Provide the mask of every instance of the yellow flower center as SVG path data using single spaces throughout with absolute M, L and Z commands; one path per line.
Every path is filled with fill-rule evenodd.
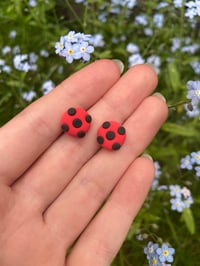
M 82 47 L 80 48 L 81 52 L 85 52 L 86 50 L 86 48 L 84 47 Z
M 69 36 L 68 34 L 68 39 L 72 39 L 73 37 L 74 36 L 70 34 Z
M 195 90 L 195 94 L 194 92 L 195 96 L 200 96 L 200 90 Z
M 169 254 L 168 250 L 163 250 L 163 254 L 166 258 Z
M 68 49 L 68 54 L 71 55 L 75 52 L 71 49 Z
M 61 50 L 63 47 L 63 43 L 60 43 L 59 46 Z
M 157 261 L 154 257 L 151 261 L 152 265 L 156 265 L 157 263 Z
M 195 158 L 198 160 L 200 160 L 200 155 L 196 155 Z

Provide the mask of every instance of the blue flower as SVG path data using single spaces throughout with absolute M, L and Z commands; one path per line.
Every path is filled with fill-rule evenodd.
M 29 55 L 27 54 L 18 54 L 14 56 L 13 61 L 14 66 L 17 70 L 27 72 L 30 70 L 34 70 L 33 71 L 37 70 L 37 66 L 38 65 L 34 64 L 37 60 L 38 57 L 37 56 L 35 53 L 30 53 Z
M 159 162 L 155 161 L 154 163 L 155 173 L 153 181 L 151 187 L 152 190 L 154 190 L 158 187 L 159 183 L 159 179 L 162 173 L 161 170 Z
M 188 198 L 184 200 L 185 208 L 190 208 L 191 206 L 194 202 L 193 198 L 192 197 L 188 197 Z
M 11 52 L 11 47 L 9 46 L 4 46 L 2 49 L 2 54 L 5 55 Z
M 55 85 L 52 80 L 49 80 L 45 81 L 42 85 L 42 91 L 44 95 L 50 92 L 55 86 Z
M 29 0 L 29 6 L 33 7 L 37 6 L 37 1 L 35 0 Z
M 147 58 L 147 63 L 148 63 L 154 66 L 154 70 L 155 69 L 157 73 L 160 73 L 161 60 L 159 56 L 155 55 L 151 55 L 151 56 Z
M 181 44 L 181 39 L 179 38 L 173 38 L 172 40 L 172 44 L 171 51 L 174 52 L 178 50 L 180 48 Z
M 159 9 L 167 7 L 169 4 L 165 2 L 161 2 L 157 5 L 157 9 Z
M 63 49 L 60 53 L 61 56 L 65 57 L 65 58 L 68 63 L 72 63 L 75 58 L 75 53 L 74 46 L 76 46 L 70 43 L 65 43 L 65 46 L 64 51 Z
M 181 198 L 173 198 L 170 200 L 171 204 L 171 209 L 174 210 L 179 211 L 177 212 L 182 212 L 185 207 L 185 205 Z
M 90 59 L 90 54 L 94 51 L 94 47 L 89 45 L 87 42 L 83 42 L 79 44 L 75 44 L 74 47 L 75 52 L 74 57 L 76 59 L 81 59 L 81 58 L 85 61 L 89 61 Z
M 200 166 L 196 166 L 195 169 L 197 178 L 198 177 L 200 177 Z
M 173 196 L 178 197 L 176 198 L 181 198 L 181 187 L 178 185 L 171 185 L 169 186 L 170 190 L 170 195 Z
M 200 74 L 200 62 L 196 61 L 192 61 L 190 64 L 196 74 Z
M 139 52 L 139 48 L 138 45 L 137 45 L 133 43 L 128 43 L 127 47 L 126 45 L 126 50 L 130 53 L 138 53 Z
M 191 162 L 194 164 L 195 163 L 199 165 L 200 165 L 200 151 L 196 152 L 192 152 L 191 155 Z
M 11 30 L 13 31 L 10 31 L 9 36 L 9 38 L 14 39 L 16 37 L 17 33 L 15 30 Z
M 200 81 L 191 81 L 191 80 L 187 82 L 188 91 L 187 96 L 187 98 L 191 100 L 192 105 L 195 107 L 197 107 L 200 101 Z
M 35 96 L 37 96 L 35 91 L 32 90 L 28 92 L 23 92 L 22 94 L 22 98 L 27 101 L 30 102 L 35 98 L 37 97 Z
M 181 49 L 182 52 L 187 52 L 191 54 L 193 54 L 199 49 L 199 45 L 194 43 L 195 44 L 187 45 L 183 46 Z
M 158 161 L 156 161 L 154 162 L 155 174 L 155 178 L 158 179 L 159 179 L 162 173 L 161 168 L 161 167 Z
M 153 18 L 153 21 L 155 25 L 159 28 L 161 28 L 163 25 L 164 19 L 164 15 L 162 14 L 155 14 Z
M 165 262 L 173 262 L 173 256 L 172 256 L 175 252 L 174 248 L 172 248 L 168 247 L 168 245 L 164 243 L 163 244 L 160 249 L 159 245 L 158 247 L 158 244 L 153 243 L 150 241 L 144 249 L 144 253 L 145 253 L 150 266 L 164 266 L 166 265 Z M 168 263 L 167 265 L 169 265 Z
M 168 245 L 164 243 L 163 243 L 161 248 L 158 248 L 156 251 L 156 252 L 159 256 L 159 258 L 162 263 L 167 262 L 171 262 L 169 263 L 173 262 L 173 256 L 172 256 L 175 252 L 174 248 L 172 248 L 168 247 Z
M 133 66 L 137 64 L 143 64 L 145 61 L 139 53 L 135 53 L 137 54 L 132 54 L 128 59 L 129 63 L 129 67 Z
M 90 43 L 91 44 L 95 47 L 103 47 L 105 44 L 103 35 L 101 33 L 97 33 L 97 34 L 91 36 Z
M 63 36 L 62 37 L 61 35 L 60 40 L 59 42 L 56 42 L 55 47 L 56 50 L 55 51 L 56 54 L 60 54 L 64 49 L 65 45 L 65 40 Z
M 125 5 L 130 9 L 131 9 L 136 6 L 137 2 L 137 0 L 124 0 L 123 3 L 124 1 L 124 5 Z
M 85 61 L 89 61 L 90 59 L 90 54 L 95 51 L 94 50 L 94 46 L 90 45 L 89 44 L 91 40 L 92 35 L 88 34 L 81 33 L 77 33 L 74 31 L 69 31 L 68 35 L 62 36 L 60 37 L 60 41 L 55 43 L 55 53 L 65 58 L 68 63 L 72 63 L 75 60 L 82 59 Z
M 149 24 L 148 23 L 147 16 L 145 15 L 138 15 L 135 17 L 135 21 L 137 24 L 145 26 Z
M 163 266 L 162 262 L 160 261 L 158 255 L 154 254 L 154 256 L 152 256 L 149 260 L 149 265 L 152 266 Z
M 191 157 L 192 156 L 189 155 L 185 156 L 185 157 L 181 159 L 180 164 L 180 168 L 182 169 L 186 169 L 191 170 L 193 167 L 193 163 L 191 159 Z
M 41 50 L 40 51 L 40 55 L 43 57 L 47 58 L 49 56 L 49 52 L 47 50 L 43 49 Z
M 158 244 L 154 244 L 154 243 L 150 241 L 144 249 L 144 253 L 146 254 L 148 260 L 150 260 L 156 253 L 157 247 L 158 249 Z
M 184 208 L 189 208 L 193 203 L 193 199 L 191 195 L 191 191 L 188 188 L 184 187 L 182 188 L 178 185 L 171 185 L 170 188 L 170 192 L 171 196 L 173 196 L 176 198 L 173 198 L 170 200 L 171 204 L 171 209 L 174 210 L 179 211 L 177 212 L 182 212 Z
M 182 7 L 183 3 L 183 0 L 173 0 L 173 1 L 175 8 L 177 8 Z
M 194 0 L 196 1 L 190 1 L 186 3 L 185 4 L 186 8 L 187 6 L 187 12 L 186 10 L 185 16 L 191 18 L 189 19 L 193 19 L 196 15 L 200 16 L 200 1 L 198 0 Z
M 186 111 L 187 116 L 191 118 L 192 118 L 196 117 L 200 115 L 200 110 L 198 108 L 194 108 L 194 106 L 191 111 L 188 107 L 188 104 L 185 104 L 184 107 Z
M 150 28 L 145 28 L 144 30 L 144 34 L 147 36 L 152 36 L 153 34 L 153 30 Z
M 74 43 L 76 43 L 78 39 L 78 37 L 76 33 L 74 32 L 76 31 L 68 31 L 70 32 L 66 35 L 64 37 L 65 42 Z

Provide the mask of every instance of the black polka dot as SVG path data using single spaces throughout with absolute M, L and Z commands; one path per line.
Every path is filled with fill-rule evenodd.
M 69 126 L 66 124 L 62 124 L 61 127 L 64 132 L 70 131 L 69 130 Z
M 114 131 L 108 131 L 106 134 L 106 138 L 109 140 L 113 140 L 115 138 L 115 134 Z
M 119 150 L 121 146 L 119 143 L 115 143 L 112 145 L 112 149 L 115 150 Z
M 79 138 L 83 138 L 84 137 L 86 133 L 83 131 L 79 131 L 77 134 L 77 135 Z
M 92 119 L 93 118 L 89 115 L 88 114 L 85 118 L 86 122 L 91 123 Z
M 110 122 L 107 121 L 103 123 L 102 126 L 105 130 L 106 129 L 110 127 Z
M 75 118 L 77 119 L 74 119 L 72 123 L 75 128 L 80 128 L 82 126 L 82 122 L 79 118 Z
M 69 108 L 67 112 L 70 116 L 72 116 L 76 114 L 76 109 L 74 108 Z
M 121 127 L 118 128 L 118 132 L 120 135 L 124 135 L 126 132 L 125 128 L 121 126 Z
M 104 138 L 102 136 L 98 136 L 97 138 L 97 142 L 100 144 L 103 144 L 104 142 Z

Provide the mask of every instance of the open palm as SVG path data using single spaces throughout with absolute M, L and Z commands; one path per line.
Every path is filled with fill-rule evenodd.
M 0 265 L 5 266 L 80 266 L 105 266 L 110 264 L 120 247 L 134 218 L 141 206 L 146 196 L 154 175 L 153 162 L 146 157 L 140 155 L 151 141 L 167 116 L 167 107 L 162 98 L 155 95 L 150 96 L 157 85 L 157 78 L 155 73 L 148 65 L 139 65 L 132 68 L 120 78 L 120 70 L 112 60 L 98 60 L 69 77 L 50 93 L 35 102 L 0 129 Z M 83 139 L 79 139 L 62 134 L 60 127 L 60 119 L 64 111 L 72 106 L 85 108 L 91 115 L 93 119 L 90 130 Z M 127 138 L 122 148 L 118 151 L 111 151 L 100 149 L 96 139 L 96 133 L 100 125 L 107 120 L 117 120 L 125 126 L 127 133 Z

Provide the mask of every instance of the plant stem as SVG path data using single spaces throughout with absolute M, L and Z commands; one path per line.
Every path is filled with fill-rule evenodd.
M 77 14 L 72 6 L 68 0 L 65 0 L 66 4 L 74 16 L 77 21 L 80 25 L 82 28 L 82 22 Z
M 168 104 L 168 108 L 173 108 L 184 104 L 191 103 L 191 100 L 183 100 L 185 101 L 181 101 L 175 104 L 169 105 Z
M 177 236 L 176 231 L 173 224 L 170 219 L 168 215 L 166 215 L 166 220 L 171 230 L 172 235 L 177 244 L 178 245 L 179 245 L 179 241 Z

